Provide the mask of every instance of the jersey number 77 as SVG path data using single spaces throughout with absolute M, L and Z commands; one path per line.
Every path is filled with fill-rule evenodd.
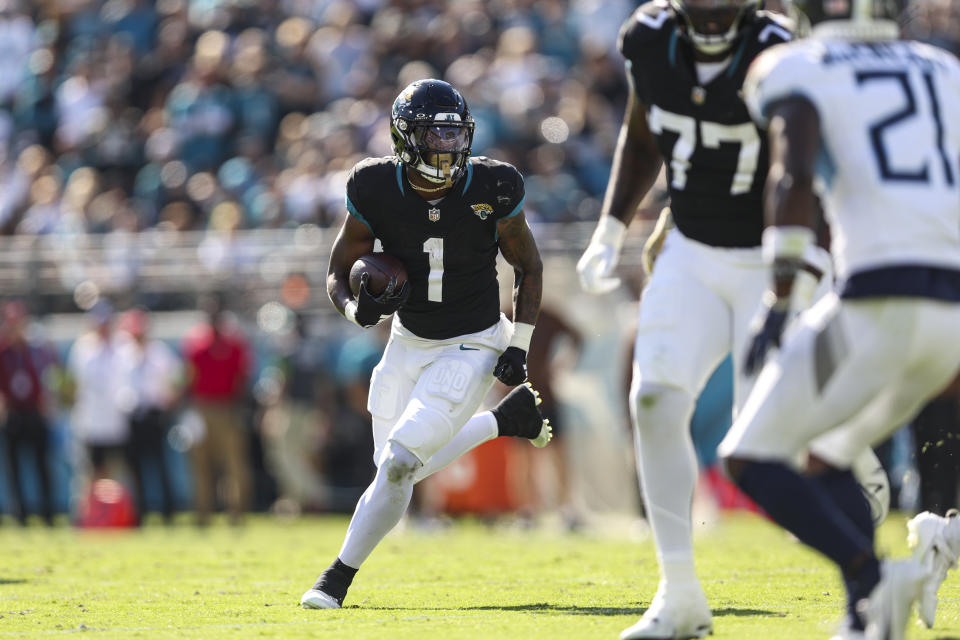
M 699 121 L 692 117 L 670 112 L 653 105 L 650 109 L 648 119 L 650 130 L 659 135 L 665 130 L 673 132 L 679 136 L 673 147 L 669 165 L 672 173 L 671 187 L 681 191 L 686 187 L 688 169 L 691 165 L 690 160 L 698 144 L 707 149 L 718 149 L 723 142 L 739 144 L 738 160 L 730 188 L 730 195 L 746 194 L 751 191 L 757 168 L 761 147 L 761 141 L 754 124 L 750 122 L 731 125 L 727 125 L 706 121 Z

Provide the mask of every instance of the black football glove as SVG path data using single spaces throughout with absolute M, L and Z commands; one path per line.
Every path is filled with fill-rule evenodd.
M 744 373 L 750 377 L 761 369 L 771 348 L 780 346 L 782 336 L 789 314 L 789 300 L 779 298 L 774 295 L 765 301 L 766 311 L 763 322 L 754 326 L 744 363 Z
M 383 316 L 389 316 L 402 307 L 406 302 L 410 293 L 409 283 L 405 282 L 398 289 L 395 277 L 391 279 L 381 296 L 374 296 L 368 292 L 367 285 L 370 274 L 364 273 L 361 277 L 361 286 L 356 298 L 357 308 L 354 316 L 357 323 L 361 326 L 366 328 L 377 325 Z
M 526 352 L 518 347 L 510 346 L 500 355 L 494 370 L 494 374 L 504 385 L 512 386 L 518 385 L 527 380 Z

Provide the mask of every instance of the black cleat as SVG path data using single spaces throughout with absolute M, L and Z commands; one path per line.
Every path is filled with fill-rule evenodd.
M 498 405 L 492 409 L 498 425 L 498 435 L 503 436 L 511 436 L 528 438 L 535 447 L 545 447 L 552 438 L 552 429 L 548 420 L 543 418 L 538 406 L 541 402 L 538 392 L 527 382 L 516 387 L 502 399 Z
M 314 586 L 303 594 L 300 603 L 303 609 L 330 609 L 341 608 L 349 587 L 357 570 L 343 564 L 338 558 L 317 580 Z

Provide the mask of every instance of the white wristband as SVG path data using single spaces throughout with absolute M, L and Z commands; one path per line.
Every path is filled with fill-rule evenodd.
M 525 352 L 529 351 L 529 348 L 535 326 L 531 324 L 518 322 L 513 324 L 514 330 L 513 335 L 510 342 L 510 346 L 516 347 L 521 349 Z
M 805 226 L 772 226 L 765 229 L 762 235 L 762 254 L 765 262 L 772 263 L 778 259 L 788 259 L 803 260 L 808 246 L 815 244 L 816 239 L 813 230 Z
M 626 225 L 618 219 L 610 215 L 602 215 L 599 220 L 596 228 L 591 239 L 591 244 L 600 244 L 614 247 L 619 252 L 623 244 L 627 229 Z
M 351 300 L 345 305 L 344 310 L 344 316 L 351 322 L 357 325 L 357 326 L 361 326 L 357 320 L 355 316 L 358 306 L 357 301 Z

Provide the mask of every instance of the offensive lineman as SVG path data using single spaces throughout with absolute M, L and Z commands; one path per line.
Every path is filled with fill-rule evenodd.
M 767 211 L 773 225 L 763 233 L 763 250 L 773 274 L 772 289 L 765 294 L 767 314 L 752 343 L 746 364 L 751 369 L 762 365 L 769 349 L 779 344 L 788 297 L 803 254 L 813 241 L 814 202 L 819 194 L 833 232 L 832 251 L 841 281 L 837 293 L 828 295 L 800 317 L 800 327 L 762 370 L 753 391 L 719 450 L 733 478 L 774 520 L 833 561 L 841 571 L 848 595 L 848 614 L 837 638 L 903 639 L 913 600 L 919 599 L 921 618 L 932 625 L 937 588 L 960 550 L 960 521 L 926 514 L 911 521 L 915 559 L 879 562 L 870 537 L 863 534 L 868 517 L 849 469 L 856 454 L 909 420 L 927 399 L 943 388 L 960 369 L 960 344 L 955 337 L 960 321 L 960 64 L 952 55 L 925 44 L 899 40 L 894 4 L 877 0 L 849 3 L 808 0 L 800 5 L 814 26 L 811 38 L 765 52 L 753 65 L 744 86 L 746 100 L 756 121 L 769 125 L 771 151 Z M 816 478 L 795 473 L 790 461 L 820 435 L 810 448 L 822 462 Z
M 445 82 L 431 79 L 413 82 L 400 93 L 393 105 L 390 125 L 396 157 L 366 159 L 354 167 L 348 179 L 346 201 L 348 213 L 331 252 L 327 291 L 336 308 L 359 327 L 371 327 L 397 311 L 387 347 L 371 378 L 368 408 L 373 417 L 375 478 L 359 501 L 336 560 L 301 598 L 303 608 L 339 608 L 357 570 L 383 537 L 397 524 L 410 502 L 413 485 L 476 446 L 499 435 L 526 437 L 536 446 L 546 445 L 552 432 L 536 405 L 540 402 L 530 385 L 517 386 L 493 411 L 473 415 L 497 377 L 504 385 L 519 385 L 526 380 L 526 355 L 540 306 L 543 265 L 523 213 L 524 189 L 522 176 L 511 165 L 482 157 L 470 157 L 474 123 L 462 94 Z M 410 279 L 399 288 L 393 280 L 379 298 L 369 295 L 365 279 L 355 300 L 349 288 L 349 272 L 356 259 L 373 250 L 375 238 L 406 267 Z M 500 313 L 496 266 L 497 249 L 515 269 L 513 324 Z
M 767 164 L 767 149 L 739 94 L 748 65 L 762 50 L 791 38 L 787 23 L 760 9 L 758 0 L 654 0 L 640 7 L 622 28 L 619 47 L 625 57 L 631 91 L 598 226 L 577 267 L 584 290 L 602 294 L 618 286 L 620 280 L 612 277 L 627 227 L 666 159 L 673 222 L 643 295 L 639 313 L 630 398 L 641 487 L 657 550 L 661 581 L 655 597 L 640 620 L 621 634 L 622 639 L 703 637 L 712 631 L 712 615 L 694 568 L 690 510 L 698 471 L 689 426 L 696 398 L 719 362 L 732 351 L 736 372 L 767 280 L 759 248 L 763 222 L 761 199 Z M 805 292 L 797 291 L 796 306 L 807 307 L 821 275 L 831 270 L 827 253 L 812 246 L 807 256 L 809 270 L 803 272 Z M 741 406 L 751 381 L 734 379 L 734 406 Z

